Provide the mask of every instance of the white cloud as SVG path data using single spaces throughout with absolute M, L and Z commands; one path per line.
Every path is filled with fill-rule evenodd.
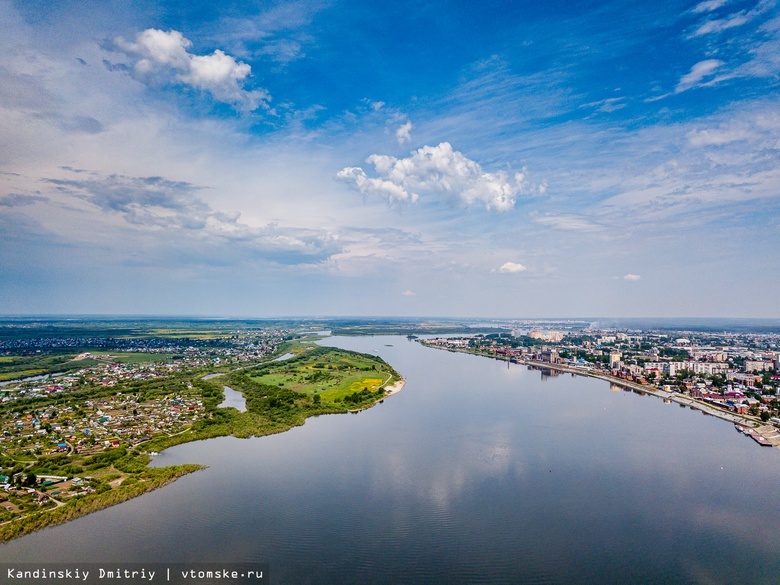
M 693 65 L 689 73 L 681 77 L 679 82 L 675 89 L 675 93 L 680 93 L 698 85 L 704 78 L 712 74 L 725 63 L 715 59 L 709 59 L 697 63 Z
M 751 19 L 744 13 L 737 13 L 726 18 L 713 20 L 709 20 L 702 24 L 693 34 L 693 36 L 700 36 L 706 34 L 716 33 L 745 24 Z
M 705 0 L 692 9 L 692 12 L 695 13 L 710 12 L 715 10 L 728 3 L 731 0 Z
M 543 215 L 532 214 L 532 222 L 555 229 L 566 231 L 583 232 L 596 232 L 601 231 L 603 227 L 584 216 L 572 214 L 553 214 L 547 213 Z
M 635 274 L 630 273 L 625 275 L 624 275 L 623 279 L 627 281 L 637 281 L 641 279 L 641 275 Z
M 179 32 L 174 30 L 167 32 L 156 29 L 148 29 L 137 34 L 135 43 L 125 41 L 121 38 L 117 38 L 117 45 L 124 50 L 131 53 L 135 53 L 142 58 L 136 62 L 135 69 L 141 73 L 147 73 L 155 66 L 169 66 L 175 69 L 184 69 L 188 67 L 189 54 L 186 50 L 193 44 Z
M 734 77 L 769 77 L 776 78 L 780 72 L 780 15 L 766 22 L 758 29 L 764 40 L 753 46 L 749 51 L 751 59 L 733 70 Z
M 193 44 L 179 32 L 174 30 L 168 32 L 156 29 L 148 29 L 137 34 L 134 42 L 116 39 L 116 46 L 127 54 L 138 58 L 133 65 L 135 73 L 142 77 L 174 71 L 177 80 L 185 84 L 211 93 L 217 100 L 231 104 L 244 111 L 251 111 L 266 105 L 270 98 L 269 92 L 261 89 L 249 91 L 243 88 L 244 83 L 251 73 L 251 67 L 218 49 L 209 55 L 196 55 L 187 51 Z
M 625 101 L 626 97 L 619 97 L 615 98 L 609 98 L 584 104 L 580 107 L 594 107 L 598 112 L 610 113 L 627 107 Z
M 511 274 L 523 272 L 527 269 L 524 265 L 517 263 L 507 261 L 499 269 L 499 273 L 506 273 Z
M 398 141 L 399 145 L 409 142 L 412 140 L 410 132 L 413 127 L 411 121 L 407 121 L 397 129 L 395 133 L 396 137 Z
M 413 203 L 417 201 L 419 196 L 415 193 L 411 193 L 402 186 L 390 181 L 378 178 L 369 178 L 361 168 L 357 167 L 348 167 L 343 169 L 335 176 L 339 179 L 349 183 L 353 183 L 362 194 L 373 196 L 378 196 L 387 199 L 390 203 L 399 202 L 409 202 Z
M 743 126 L 733 126 L 711 129 L 693 130 L 687 134 L 688 141 L 693 147 L 714 146 L 720 146 L 738 141 L 749 140 L 754 137 L 754 133 L 748 128 Z
M 365 162 L 373 165 L 380 178 L 372 179 L 359 167 L 347 167 L 337 174 L 337 178 L 353 184 L 358 190 L 367 195 L 380 195 L 391 201 L 404 201 L 415 202 L 418 198 L 418 192 L 437 194 L 457 199 L 469 205 L 480 203 L 485 205 L 486 209 L 504 212 L 513 208 L 517 196 L 541 188 L 531 188 L 526 177 L 527 171 L 516 173 L 512 182 L 504 171 L 493 173 L 484 171 L 478 163 L 453 150 L 449 143 L 444 142 L 436 146 L 425 146 L 411 153 L 409 157 L 400 159 L 387 155 L 372 154 Z
M 401 293 L 404 296 L 408 297 L 417 296 L 415 295 L 417 294 L 412 291 L 407 289 Z
M 700 36 L 706 34 L 718 33 L 736 27 L 741 26 L 753 20 L 765 12 L 774 8 L 777 0 L 760 0 L 752 10 L 744 10 L 731 14 L 724 18 L 718 19 L 707 20 L 694 32 L 692 36 Z

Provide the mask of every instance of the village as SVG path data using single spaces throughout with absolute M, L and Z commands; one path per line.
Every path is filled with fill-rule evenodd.
M 238 336 L 228 342 L 185 344 L 152 339 L 113 344 L 104 352 L 105 340 L 100 344 L 102 350 L 80 351 L 71 362 L 91 365 L 63 374 L 55 374 L 6 382 L 0 388 L 3 413 L 0 419 L 0 524 L 37 510 L 62 506 L 71 498 L 107 491 L 138 479 L 112 466 L 115 460 L 156 437 L 176 437 L 205 416 L 200 390 L 192 385 L 193 379 L 255 362 L 272 354 L 290 334 L 287 330 L 270 328 Z M 56 339 L 23 344 L 32 347 L 84 347 L 84 339 L 77 343 Z

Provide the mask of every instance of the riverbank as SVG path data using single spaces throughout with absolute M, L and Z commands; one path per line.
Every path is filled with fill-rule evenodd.
M 689 396 L 678 393 L 668 392 L 655 387 L 625 380 L 600 372 L 558 364 L 525 359 L 510 358 L 498 355 L 491 355 L 470 351 L 466 349 L 445 347 L 429 344 L 422 340 L 421 344 L 428 348 L 437 349 L 489 358 L 518 364 L 536 368 L 543 368 L 564 373 L 603 380 L 632 391 L 639 392 L 654 396 L 670 402 L 674 402 L 702 412 L 707 415 L 715 417 L 751 429 L 775 446 L 780 448 L 780 430 L 764 423 L 757 417 L 728 412 Z
M 87 496 L 77 496 L 73 499 L 53 509 L 32 512 L 27 515 L 0 525 L 0 541 L 4 542 L 13 539 L 18 538 L 41 529 L 62 524 L 69 521 L 127 501 L 164 486 L 187 474 L 203 469 L 201 465 L 190 464 L 150 470 L 149 477 L 120 485 L 116 488 L 106 492 Z
M 406 381 L 404 379 L 400 379 L 393 384 L 385 387 L 386 396 L 390 396 L 397 393 L 401 391 L 405 385 Z
M 397 393 L 405 386 L 405 380 L 402 377 L 393 384 L 384 386 L 385 394 L 378 396 L 374 402 L 368 405 L 358 408 L 349 410 L 350 413 L 355 413 L 363 411 L 373 407 L 377 404 L 382 403 L 384 399 Z
M 8 507 L 0 511 L 5 516 L 16 515 L 0 525 L 0 541 L 7 541 L 126 501 L 163 486 L 186 474 L 204 468 L 199 465 L 154 468 L 147 466 L 154 455 L 176 445 L 223 436 L 246 438 L 282 433 L 302 424 L 311 416 L 348 413 L 350 404 L 362 406 L 359 410 L 370 408 L 401 389 L 405 382 L 389 365 L 375 357 L 333 348 L 318 348 L 307 351 L 301 356 L 285 355 L 286 360 L 268 362 L 249 368 L 237 368 L 232 372 L 198 373 L 180 381 L 180 387 L 188 390 L 168 398 L 155 398 L 154 417 L 160 417 L 160 404 L 170 401 L 170 420 L 182 420 L 189 415 L 186 426 L 157 434 L 134 444 L 115 439 L 113 446 L 106 440 L 106 448 L 84 454 L 73 448 L 62 454 L 47 453 L 30 462 L 22 473 L 33 477 L 32 482 L 10 488 Z M 145 406 L 133 402 L 133 410 L 112 404 L 111 417 L 148 424 L 149 419 L 141 419 L 138 414 Z M 341 383 L 354 392 L 337 400 L 326 397 L 328 388 Z M 257 370 L 259 366 L 273 369 L 273 384 L 259 382 L 249 374 L 269 373 Z M 226 389 L 241 394 L 244 405 L 239 409 L 235 403 L 226 402 Z M 36 484 L 36 476 L 61 476 L 57 484 Z M 356 390 L 375 379 L 377 391 Z M 306 362 L 298 369 L 289 363 L 297 358 Z M 299 382 L 297 390 L 290 388 L 293 378 Z M 286 370 L 284 380 L 276 369 Z M 102 422 L 109 423 L 109 417 L 105 416 Z M 236 390 L 225 386 L 228 381 Z M 79 407 L 74 398 L 73 408 Z

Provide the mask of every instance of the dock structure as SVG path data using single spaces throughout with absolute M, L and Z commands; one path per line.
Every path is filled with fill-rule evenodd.
M 771 425 L 765 425 L 758 427 L 754 430 L 759 434 L 772 446 L 780 447 L 780 429 Z

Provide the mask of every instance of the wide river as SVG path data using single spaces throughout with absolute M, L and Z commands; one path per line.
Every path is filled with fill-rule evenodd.
M 614 389 L 607 382 L 568 375 L 550 376 L 495 360 L 426 348 L 403 337 L 331 338 L 322 343 L 380 355 L 408 380 L 404 390 L 360 414 L 319 417 L 283 434 L 248 440 L 224 438 L 182 445 L 158 455 L 155 466 L 195 461 L 210 467 L 137 499 L 0 546 L 0 561 L 119 562 L 268 562 L 272 584 L 331 583 L 725 583 L 776 584 L 780 578 L 780 450 L 760 447 L 734 430 L 734 425 L 656 398 Z

